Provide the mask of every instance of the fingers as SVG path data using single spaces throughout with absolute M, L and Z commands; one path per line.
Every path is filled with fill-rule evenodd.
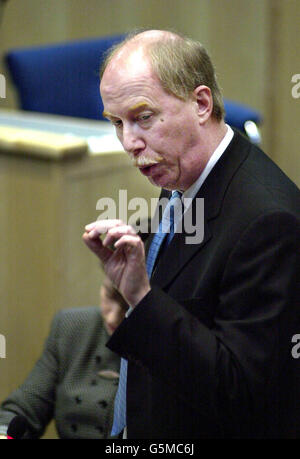
M 102 243 L 105 248 L 111 246 L 119 239 L 124 235 L 130 235 L 138 237 L 134 229 L 130 226 L 125 224 L 120 220 L 100 220 L 94 222 L 90 224 L 85 226 L 86 234 L 86 238 L 89 240 L 99 240 L 99 236 L 103 234 L 107 234 L 102 242 Z
M 120 237 L 114 245 L 116 249 L 124 248 L 129 252 L 133 249 L 138 249 L 142 248 L 143 250 L 143 244 L 139 236 L 137 235 L 125 234 Z
M 123 237 L 126 235 L 130 235 L 130 236 L 135 238 L 136 239 L 141 239 L 136 234 L 134 230 L 131 226 L 127 225 L 123 225 L 121 226 L 117 226 L 109 229 L 105 238 L 103 241 L 103 245 L 106 247 L 112 246 L 114 244 L 115 249 L 116 248 L 120 245 L 115 241 L 118 241 Z
M 109 259 L 113 252 L 108 248 L 104 247 L 101 240 L 100 241 L 99 236 L 97 239 L 93 239 L 89 237 L 89 233 L 85 232 L 82 237 L 84 241 L 90 250 L 96 254 L 103 263 L 104 263 Z
M 99 234 L 104 234 L 112 228 L 116 226 L 124 225 L 122 221 L 120 220 L 98 220 L 96 221 L 91 223 L 85 226 L 85 230 L 88 234 L 90 239 L 97 238 L 101 235 Z
M 85 232 L 82 237 L 87 246 L 100 258 L 103 263 L 106 263 L 113 253 L 112 246 L 116 249 L 122 248 L 129 254 L 133 248 L 137 248 L 140 254 L 141 249 L 144 254 L 143 244 L 140 238 L 132 227 L 124 224 L 121 220 L 98 220 L 85 226 Z M 101 241 L 100 237 L 102 234 L 106 234 L 105 238 Z

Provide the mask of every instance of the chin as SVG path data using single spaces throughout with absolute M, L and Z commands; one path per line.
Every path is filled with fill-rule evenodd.
M 150 177 L 149 179 L 150 183 L 154 185 L 155 186 L 169 190 L 171 190 L 176 189 L 176 185 L 174 185 L 170 184 L 170 181 L 165 178 L 163 176 L 161 177 Z
M 160 181 L 162 182 L 152 182 L 153 185 L 157 186 L 166 190 L 171 191 L 179 189 L 176 184 L 171 184 L 168 182 Z

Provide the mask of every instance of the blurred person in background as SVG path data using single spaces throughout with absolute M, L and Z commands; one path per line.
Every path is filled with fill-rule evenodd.
M 59 438 L 66 439 L 100 439 L 109 438 L 112 424 L 114 399 L 118 384 L 120 361 L 119 357 L 105 346 L 108 339 L 121 322 L 128 308 L 127 304 L 107 277 L 100 287 L 100 306 L 73 308 L 61 310 L 55 316 L 42 354 L 23 384 L 6 398 L 1 405 L 0 412 L 0 435 L 6 439 L 7 428 L 11 421 L 18 415 L 24 416 L 27 428 L 22 438 L 41 438 L 49 422 L 54 418 Z

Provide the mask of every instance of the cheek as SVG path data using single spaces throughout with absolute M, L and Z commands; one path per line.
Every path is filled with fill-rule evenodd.
M 160 134 L 169 139 L 169 141 L 173 142 L 177 142 L 179 141 L 181 143 L 189 136 L 191 131 L 192 131 L 190 122 L 186 119 L 183 117 L 179 117 L 181 118 L 175 121 L 177 122 L 161 122 L 160 125 Z
M 122 140 L 123 140 L 121 131 L 117 129 L 115 129 L 115 134 L 118 139 L 121 143 L 122 145 Z
M 159 152 L 160 153 L 164 153 L 164 156 L 169 153 L 173 156 L 179 146 L 182 142 L 182 130 L 175 126 L 169 126 L 165 123 L 161 122 L 159 126 L 155 131 L 155 132 L 150 134 L 148 140 L 148 145 Z
M 183 123 L 175 128 L 170 134 L 172 140 L 172 144 L 178 153 L 179 158 L 186 156 L 188 156 L 191 151 L 199 144 L 198 133 L 195 134 L 196 131 L 192 128 L 190 124 L 188 126 Z

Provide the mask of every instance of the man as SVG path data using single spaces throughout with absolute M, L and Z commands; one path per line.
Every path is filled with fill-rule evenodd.
M 131 227 L 118 220 L 97 221 L 87 226 L 83 238 L 87 245 L 101 260 L 107 273 L 132 308 L 132 312 L 111 337 L 108 346 L 128 361 L 126 413 L 127 438 L 241 438 L 294 437 L 300 435 L 299 363 L 291 355 L 291 339 L 300 329 L 299 299 L 300 241 L 299 190 L 262 151 L 224 123 L 222 100 L 209 57 L 200 44 L 167 31 L 146 31 L 130 38 L 113 51 L 104 64 L 100 88 L 106 116 L 115 126 L 117 135 L 136 167 L 154 184 L 172 192 L 176 190 L 193 199 L 184 217 L 195 220 L 197 198 L 204 198 L 204 238 L 198 243 L 188 243 L 185 225 L 160 252 L 149 280 L 146 270 L 146 259 L 142 242 Z M 154 248 L 150 238 L 147 264 Z M 106 233 L 104 241 L 98 236 Z

